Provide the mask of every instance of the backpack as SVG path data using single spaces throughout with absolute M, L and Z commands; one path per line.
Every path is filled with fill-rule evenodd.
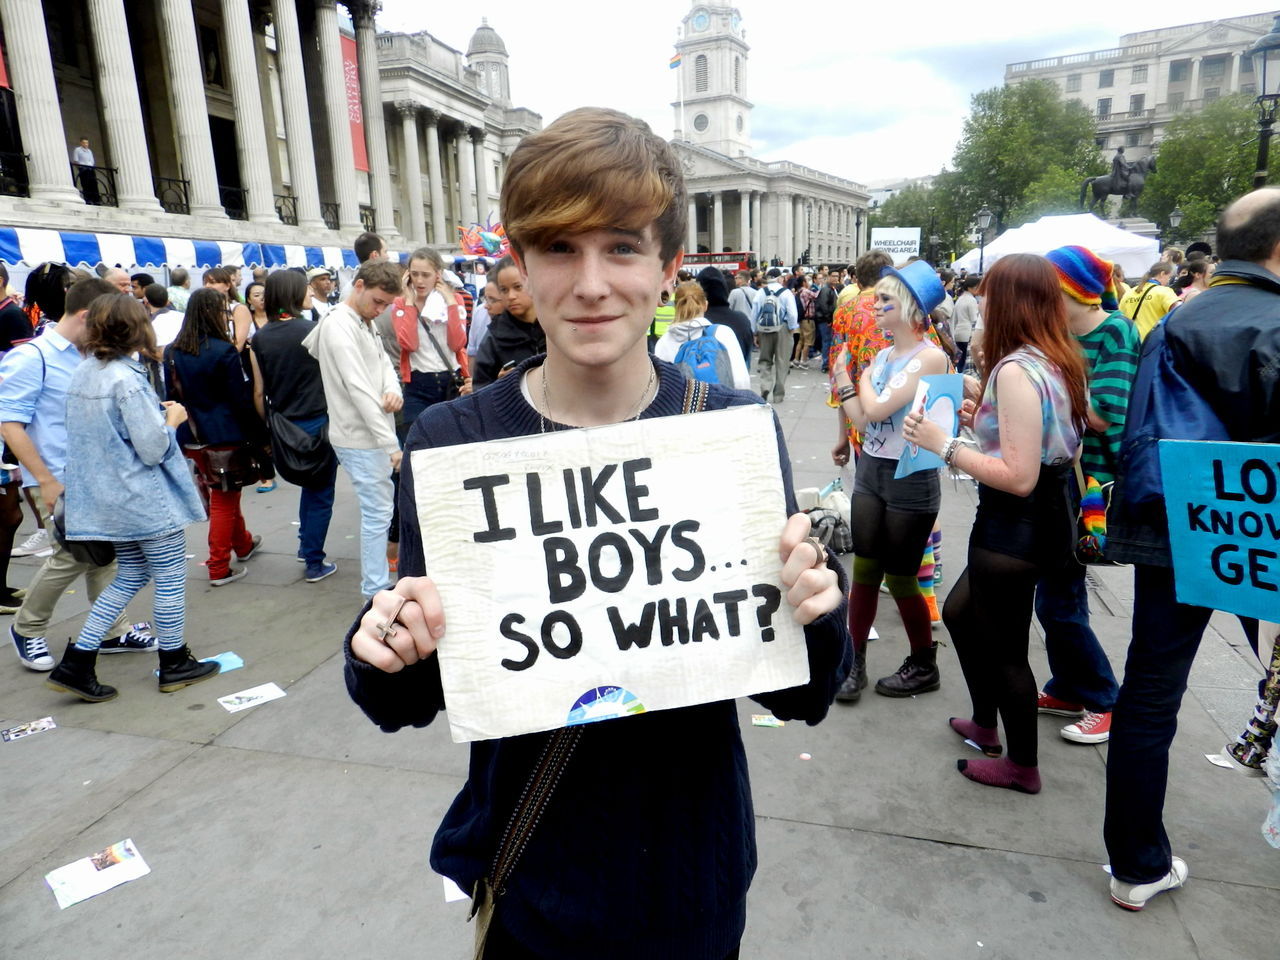
M 716 323 L 703 328 L 699 337 L 683 342 L 673 360 L 689 380 L 733 386 L 733 377 L 730 356 L 724 344 L 720 342 L 715 333 L 723 327 Z
M 764 297 L 761 303 L 756 325 L 758 331 L 771 332 L 779 328 L 782 324 L 780 304 L 779 299 L 781 291 L 771 291 L 766 287 L 761 291 Z
M 1138 504 L 1162 500 L 1164 495 L 1158 447 L 1161 439 L 1186 440 L 1230 440 L 1228 431 L 1211 407 L 1175 368 L 1166 340 L 1166 326 L 1162 321 L 1151 330 L 1143 342 L 1139 368 L 1134 380 L 1127 412 L 1125 428 L 1119 452 L 1117 474 L 1122 477 L 1125 500 Z

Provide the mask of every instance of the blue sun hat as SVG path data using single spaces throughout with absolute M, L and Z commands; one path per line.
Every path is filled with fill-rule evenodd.
M 933 266 L 925 260 L 917 260 L 898 270 L 891 266 L 885 266 L 881 272 L 881 277 L 892 275 L 896 277 L 907 287 L 926 318 L 944 301 L 946 294 L 944 287 Z

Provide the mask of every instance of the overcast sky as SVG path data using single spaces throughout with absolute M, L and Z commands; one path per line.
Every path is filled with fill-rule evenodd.
M 745 0 L 737 4 L 750 48 L 746 94 L 754 104 L 752 120 L 756 156 L 766 160 L 787 159 L 863 183 L 933 173 L 949 162 L 973 93 L 1002 84 L 1005 63 L 1116 46 L 1121 33 L 1264 12 L 1267 7 L 1225 0 L 1212 4 L 1174 0 L 1151 6 L 1098 3 L 1068 5 L 992 0 L 968 7 L 954 3 L 857 4 L 861 16 L 838 13 L 838 5 L 794 4 Z M 415 0 L 384 0 L 379 29 L 426 32 L 463 51 L 483 15 L 498 32 L 509 50 L 513 102 L 541 113 L 545 124 L 578 105 L 610 106 L 644 118 L 661 136 L 673 136 L 677 74 L 667 66 L 682 18 L 695 4 L 689 0 L 650 0 L 642 4 L 592 0 L 484 0 L 476 4 L 437 5 Z M 1120 10 L 1111 24 L 1103 21 L 1112 10 Z

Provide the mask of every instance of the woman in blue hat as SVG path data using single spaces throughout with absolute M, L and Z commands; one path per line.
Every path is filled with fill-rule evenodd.
M 852 502 L 854 560 L 849 605 L 849 624 L 856 664 L 836 697 L 843 702 L 856 702 L 867 683 L 865 655 L 867 641 L 875 616 L 882 579 L 897 604 L 912 650 L 896 673 L 877 680 L 875 691 L 883 696 L 906 697 L 940 688 L 928 606 L 918 583 L 922 544 L 928 543 L 940 504 L 940 485 L 937 471 L 922 471 L 900 478 L 893 477 L 906 442 L 902 428 L 922 376 L 946 373 L 950 362 L 942 350 L 925 339 L 930 312 L 942 302 L 946 292 L 931 264 L 918 260 L 899 271 L 886 266 L 876 287 L 876 314 L 883 332 L 894 342 L 874 357 L 856 389 L 848 375 L 848 358 L 844 350 L 836 363 L 835 386 L 843 411 L 863 435 L 862 454 L 858 459 Z

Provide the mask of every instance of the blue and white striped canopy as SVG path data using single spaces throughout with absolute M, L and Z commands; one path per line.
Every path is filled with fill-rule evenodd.
M 5 226 L 0 226 L 0 260 L 10 265 L 23 264 L 31 266 L 48 261 L 87 266 L 158 267 L 204 269 L 218 265 L 236 266 L 356 268 L 359 264 L 353 250 L 333 247 L 152 237 L 105 233 L 85 233 Z

